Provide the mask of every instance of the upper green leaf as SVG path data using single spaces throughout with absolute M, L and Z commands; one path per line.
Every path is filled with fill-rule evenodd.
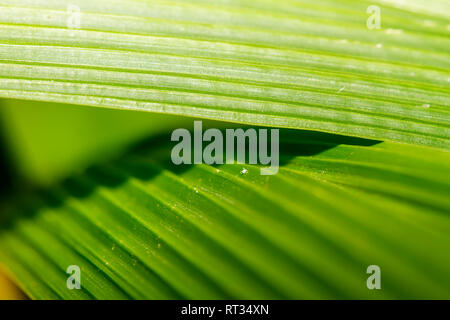
M 2 0 L 0 6 L 0 97 L 62 102 L 94 106 L 140 110 L 271 126 L 332 132 L 356 136 L 426 145 L 446 149 L 450 148 L 449 85 L 449 3 L 445 1 L 416 1 L 398 4 L 394 1 L 281 1 L 219 0 L 212 3 L 204 0 L 174 1 L 100 0 L 57 1 L 49 0 Z M 366 27 L 367 9 L 372 3 L 381 7 L 381 29 L 370 30 Z M 80 8 L 80 28 L 74 28 L 67 7 L 70 3 Z

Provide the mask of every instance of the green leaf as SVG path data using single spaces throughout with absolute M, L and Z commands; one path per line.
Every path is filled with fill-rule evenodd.
M 259 125 L 301 129 L 309 129 L 369 138 L 426 145 L 449 150 L 450 143 L 449 102 L 449 2 L 440 0 L 407 2 L 383 1 L 318 1 L 218 0 L 213 3 L 203 0 L 177 1 L 100 0 L 96 1 L 7 0 L 0 3 L 0 97 L 27 99 L 156 112 Z M 374 4 L 381 6 L 382 27 L 379 31 L 366 28 L 367 7 Z M 68 4 L 78 5 L 81 12 L 80 29 L 68 29 Z
M 0 98 L 7 98 L 0 107 L 4 130 L 15 165 L 25 180 L 17 180 L 21 188 L 0 203 L 0 261 L 30 298 L 51 299 L 450 299 L 450 178 L 449 1 L 439 0 L 396 1 L 392 0 L 349 1 L 313 0 L 152 0 L 3 0 L 0 4 Z M 176 166 L 170 161 L 171 137 L 154 135 L 186 122 L 181 117 L 173 118 L 130 110 L 217 120 L 249 125 L 280 128 L 280 171 L 274 176 L 261 176 L 259 166 L 243 164 Z M 367 269 L 371 265 L 381 266 L 383 290 L 367 290 Z M 69 290 L 66 285 L 68 266 L 81 267 L 81 290 Z M 378 5 L 381 10 L 381 29 L 370 30 L 366 25 L 370 5 Z M 73 7 L 80 7 L 80 26 L 73 27 Z M 150 140 L 130 152 L 128 146 L 145 136 Z M 76 107 L 72 105 L 122 109 L 123 111 Z M 42 188 L 27 190 L 29 182 Z M 223 122 L 204 126 L 223 128 Z M 34 100 L 28 103 L 11 99 Z
M 170 137 L 157 137 L 130 154 L 114 161 L 93 167 L 83 174 L 74 177 L 52 190 L 26 196 L 26 202 L 12 210 L 7 229 L 0 233 L 1 257 L 11 269 L 27 293 L 36 298 L 62 298 L 67 299 L 158 298 L 162 299 L 183 298 L 241 298 L 246 299 L 269 298 L 408 298 L 412 299 L 449 298 L 450 258 L 448 254 L 450 223 L 448 207 L 450 163 L 448 153 L 427 148 L 308 132 L 281 130 L 283 162 L 278 175 L 261 177 L 258 166 L 243 164 L 212 166 L 205 165 L 175 166 L 170 163 Z M 370 291 L 366 287 L 366 268 L 373 264 L 379 265 L 383 273 L 383 290 Z M 82 272 L 82 290 L 67 290 L 65 271 L 68 265 L 80 265 Z M 421 197 L 403 195 L 400 191 L 410 189 L 421 191 Z M 339 179 L 342 172 L 360 179 Z M 396 190 L 388 189 L 386 185 L 396 185 Z M 380 186 L 379 190 L 371 190 L 372 186 Z M 244 166 L 248 173 L 241 174 Z

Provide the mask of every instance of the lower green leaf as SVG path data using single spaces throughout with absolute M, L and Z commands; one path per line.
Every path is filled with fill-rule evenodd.
M 261 176 L 259 166 L 246 164 L 175 166 L 170 162 L 170 137 L 158 137 L 122 158 L 96 166 L 52 189 L 28 195 L 26 203 L 5 209 L 10 214 L 0 233 L 0 259 L 8 266 L 27 293 L 36 298 L 91 299 L 113 299 L 132 298 L 169 299 L 180 298 L 203 299 L 236 298 L 246 299 L 377 298 L 400 298 L 404 299 L 449 298 L 450 278 L 448 195 L 450 186 L 446 178 L 450 173 L 448 153 L 425 148 L 309 132 L 281 130 L 282 163 L 278 175 Z M 382 272 L 382 290 L 368 290 L 366 269 L 371 265 L 379 265 Z M 81 270 L 81 290 L 68 290 L 66 268 L 77 264 Z

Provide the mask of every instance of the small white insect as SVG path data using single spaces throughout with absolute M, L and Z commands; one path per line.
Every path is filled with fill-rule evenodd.
M 244 175 L 249 171 L 245 168 L 243 168 L 241 172 L 240 171 L 241 175 Z

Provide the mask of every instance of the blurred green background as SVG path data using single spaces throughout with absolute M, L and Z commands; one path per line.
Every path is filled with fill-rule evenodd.
M 0 119 L 2 131 L 2 166 L 10 169 L 3 170 L 4 186 L 11 183 L 12 176 L 18 179 L 42 186 L 52 184 L 73 173 L 84 169 L 96 161 L 107 159 L 123 153 L 134 142 L 146 137 L 162 132 L 187 122 L 187 118 L 135 111 L 95 108 L 72 105 L 32 101 L 10 100 L 0 100 Z

